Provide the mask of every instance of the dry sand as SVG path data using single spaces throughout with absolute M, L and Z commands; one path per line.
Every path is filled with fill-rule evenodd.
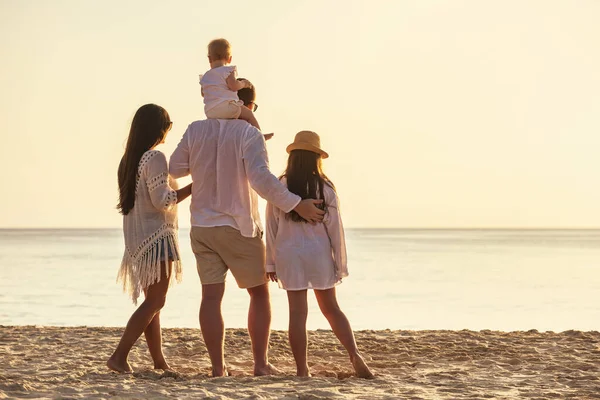
M 122 375 L 111 372 L 104 365 L 122 333 L 122 328 L 0 326 L 0 398 L 242 398 L 333 399 L 337 398 L 392 399 L 547 399 L 551 398 L 600 399 L 600 333 L 571 331 L 561 333 L 474 331 L 361 331 L 356 333 L 358 344 L 377 377 L 373 380 L 364 380 L 354 377 L 346 354 L 330 331 L 316 331 L 309 334 L 309 359 L 314 378 L 298 378 L 291 376 L 295 370 L 285 331 L 272 332 L 270 361 L 288 376 L 251 377 L 252 367 L 249 337 L 244 329 L 227 330 L 226 357 L 233 377 L 209 379 L 209 361 L 198 329 L 164 329 L 165 353 L 170 364 L 177 371 L 176 375 L 153 371 L 144 340 L 139 341 L 131 353 L 130 360 L 136 372 L 132 375 Z

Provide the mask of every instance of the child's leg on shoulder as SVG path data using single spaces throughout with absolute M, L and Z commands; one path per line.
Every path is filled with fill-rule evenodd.
M 289 340 L 293 355 L 296 363 L 298 376 L 310 376 L 309 368 L 307 362 L 307 339 L 306 324 L 308 311 L 307 298 L 307 290 L 300 290 L 298 291 L 287 291 L 289 307 Z
M 241 112 L 239 118 L 244 120 L 251 124 L 253 126 L 260 130 L 261 129 L 257 120 L 254 115 L 254 113 L 247 108 L 243 106 L 241 108 Z
M 348 352 L 352 363 L 358 377 L 365 378 L 373 378 L 372 374 L 358 350 L 354 335 L 351 327 L 349 321 L 339 306 L 336 296 L 336 287 L 324 290 L 314 290 L 319 307 L 321 311 L 328 321 L 334 333 Z

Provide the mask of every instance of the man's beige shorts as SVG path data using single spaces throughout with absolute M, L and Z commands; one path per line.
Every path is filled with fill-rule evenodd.
M 205 113 L 207 118 L 214 119 L 238 119 L 241 113 L 241 108 L 244 102 L 231 100 L 219 104 L 206 112 Z
M 191 246 L 196 258 L 199 277 L 202 284 L 216 284 L 225 282 L 228 269 L 230 269 L 240 288 L 251 288 L 268 282 L 265 270 L 266 257 L 265 252 L 265 247 L 260 237 L 249 238 L 242 236 L 239 230 L 229 226 L 203 227 L 193 226 L 190 233 Z

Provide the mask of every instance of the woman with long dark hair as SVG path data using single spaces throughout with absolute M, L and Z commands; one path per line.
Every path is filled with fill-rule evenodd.
M 302 131 L 297 134 L 293 143 L 286 148 L 289 155 L 286 171 L 281 178 L 291 192 L 297 194 L 303 199 L 321 199 L 326 213 L 322 224 L 310 224 L 293 211 L 287 214 L 268 203 L 266 215 L 267 223 L 266 233 L 267 265 L 267 275 L 272 281 L 279 282 L 279 286 L 287 291 L 289 306 L 289 340 L 296 363 L 298 376 L 310 376 L 307 360 L 307 340 L 306 323 L 308 310 L 307 299 L 307 289 L 313 289 L 320 308 L 337 337 L 348 352 L 357 376 L 364 378 L 373 378 L 372 374 L 358 350 L 349 321 L 338 305 L 335 288 L 348 273 L 344 232 L 335 187 L 322 171 L 321 160 L 328 157 L 328 153 L 321 149 L 319 135 L 310 131 Z
M 125 251 L 118 277 L 123 283 L 123 288 L 129 292 L 135 305 L 141 292 L 145 294 L 145 299 L 132 315 L 129 320 L 119 344 L 107 363 L 109 368 L 118 372 L 127 373 L 132 371 L 127 359 L 131 349 L 139 337 L 144 333 L 155 369 L 171 369 L 163 356 L 160 322 L 160 311 L 164 305 L 168 288 L 174 271 L 176 279 L 180 281 L 181 269 L 181 259 L 178 246 L 177 225 L 177 204 L 191 194 L 191 184 L 177 191 L 176 182 L 169 177 L 167 159 L 163 153 L 154 148 L 163 142 L 172 126 L 169 115 L 165 109 L 155 104 L 146 104 L 138 109 L 132 121 L 126 148 L 118 169 L 119 201 L 117 208 L 123 216 L 123 228 L 125 243 Z

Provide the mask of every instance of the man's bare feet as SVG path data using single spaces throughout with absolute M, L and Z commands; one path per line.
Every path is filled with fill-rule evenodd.
M 350 357 L 353 366 L 355 370 L 356 374 L 359 378 L 369 379 L 373 379 L 374 377 L 373 373 L 371 372 L 369 368 L 360 354 L 355 355 Z
M 265 367 L 261 368 L 254 367 L 254 376 L 261 376 L 278 375 L 282 373 L 272 365 L 268 363 Z
M 129 374 L 133 373 L 133 371 L 130 365 L 127 360 L 121 361 L 116 360 L 113 355 L 107 362 L 107 367 L 110 369 L 119 373 L 124 373 Z

